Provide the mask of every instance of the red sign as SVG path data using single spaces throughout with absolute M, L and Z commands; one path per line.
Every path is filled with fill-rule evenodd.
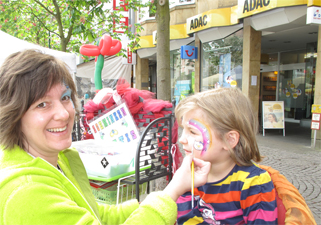
M 311 129 L 316 130 L 320 130 L 320 122 L 321 114 L 319 113 L 312 113 Z
M 132 62 L 132 51 L 131 53 L 129 46 L 127 49 L 127 61 L 130 65 Z
M 119 23 L 120 23 L 120 27 L 116 28 L 116 22 L 117 21 L 113 20 L 113 32 L 118 33 L 124 33 L 124 32 L 128 27 L 129 20 L 128 15 L 128 5 L 127 0 L 113 0 L 113 10 L 118 11 L 126 12 L 126 15 L 121 19 Z

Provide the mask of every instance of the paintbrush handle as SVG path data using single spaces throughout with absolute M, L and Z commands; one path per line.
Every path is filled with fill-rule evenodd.
M 192 180 L 191 190 L 192 198 L 192 202 L 191 200 L 192 204 L 192 210 L 194 207 L 194 162 L 193 160 L 191 166 Z

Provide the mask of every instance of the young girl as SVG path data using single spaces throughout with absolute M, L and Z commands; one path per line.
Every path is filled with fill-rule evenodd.
M 191 191 L 184 193 L 177 201 L 178 211 L 177 224 L 277 224 L 277 207 L 275 190 L 268 172 L 258 167 L 254 162 L 260 162 L 261 158 L 256 140 L 257 126 L 257 118 L 253 111 L 249 100 L 239 89 L 229 88 L 220 88 L 199 93 L 184 99 L 176 106 L 175 114 L 183 130 L 180 141 L 187 156 L 193 153 L 194 157 L 211 162 L 211 167 L 206 184 L 194 189 L 194 200 Z

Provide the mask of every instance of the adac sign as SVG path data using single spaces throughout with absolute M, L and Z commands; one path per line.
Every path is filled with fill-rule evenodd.
M 233 14 L 232 10 L 231 9 L 233 8 L 221 8 L 219 9 L 213 9 L 198 15 L 188 18 L 186 24 L 186 33 L 189 34 L 202 30 L 213 27 L 222 26 L 227 26 L 231 25 L 236 24 L 239 22 L 236 20 L 232 20 L 231 18 Z
M 259 13 L 263 12 L 270 9 L 275 8 L 277 5 L 277 0 L 238 0 L 238 18 L 242 18 Z
M 184 45 L 182 46 L 181 47 L 181 59 L 197 59 L 197 56 L 198 48 L 194 46 Z

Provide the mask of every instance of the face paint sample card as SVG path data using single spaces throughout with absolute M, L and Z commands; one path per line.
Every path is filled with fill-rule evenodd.
M 107 112 L 98 118 L 90 122 L 89 125 L 91 131 L 94 137 L 94 139 L 101 140 L 126 143 L 134 142 L 138 142 L 140 138 L 139 132 L 131 114 L 130 113 L 126 104 L 127 103 L 122 103 L 113 109 Z

